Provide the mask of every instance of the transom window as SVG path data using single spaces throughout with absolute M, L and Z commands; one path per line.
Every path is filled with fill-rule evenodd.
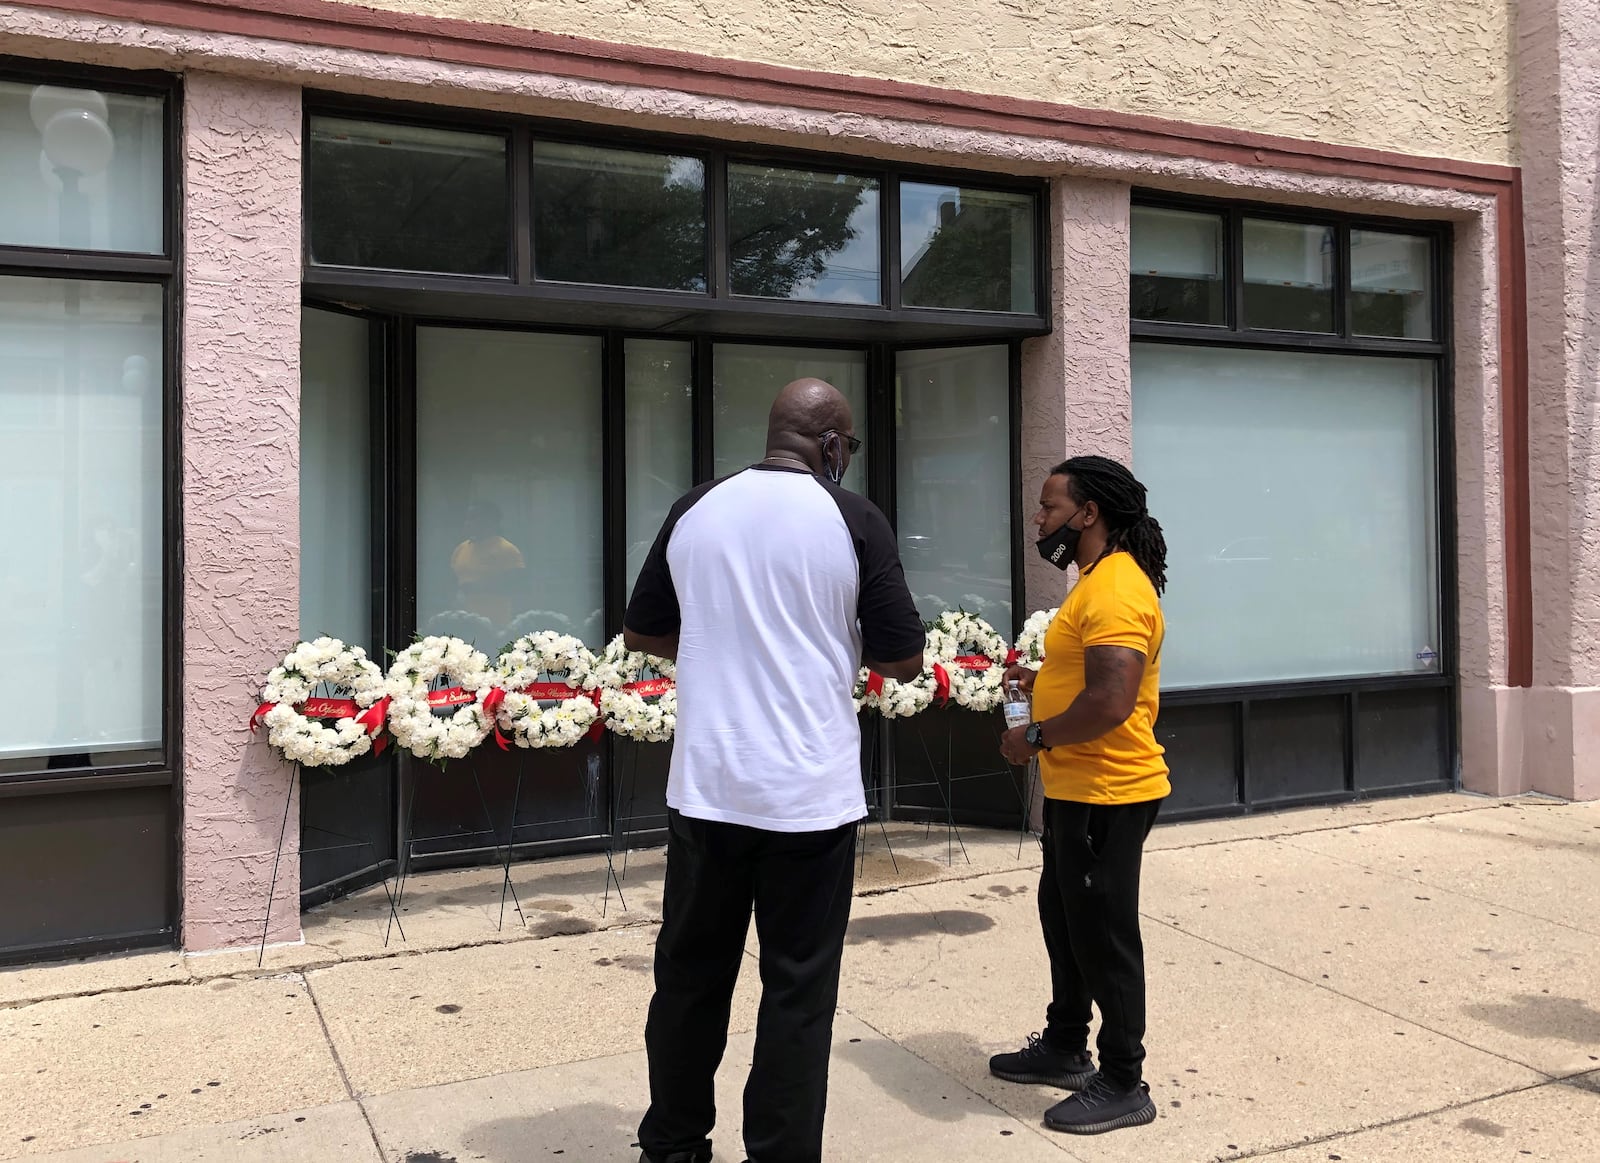
M 492 281 L 515 287 L 523 296 L 657 302 L 662 293 L 719 309 L 839 315 L 840 311 L 897 318 L 965 315 L 1010 318 L 1009 327 L 1040 318 L 1041 183 L 869 168 L 802 155 L 748 156 L 706 143 L 659 141 L 596 143 L 516 120 L 481 125 L 351 115 L 331 110 L 308 116 L 307 277 L 359 283 L 380 272 Z

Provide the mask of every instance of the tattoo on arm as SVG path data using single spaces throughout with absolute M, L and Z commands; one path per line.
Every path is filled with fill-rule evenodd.
M 1115 715 L 1119 724 L 1131 715 L 1135 706 L 1146 663 L 1145 655 L 1131 648 L 1111 646 L 1090 646 L 1084 652 L 1085 691 Z

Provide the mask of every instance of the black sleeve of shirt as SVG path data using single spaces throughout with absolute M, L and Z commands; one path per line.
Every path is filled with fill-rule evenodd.
M 681 613 L 674 583 L 667 558 L 667 551 L 674 530 L 681 517 L 719 480 L 705 483 L 690 491 L 673 504 L 639 572 L 624 618 L 624 626 L 636 633 L 652 637 L 665 637 L 677 632 L 681 625 Z
M 917 655 L 925 643 L 925 627 L 906 582 L 894 532 L 882 512 L 869 499 L 823 481 L 838 504 L 854 542 L 860 570 L 858 612 L 865 658 L 880 662 L 898 662 Z

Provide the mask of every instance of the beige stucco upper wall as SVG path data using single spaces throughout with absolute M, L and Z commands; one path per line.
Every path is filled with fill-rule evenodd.
M 1510 161 L 1510 0 L 1179 0 L 1157 6 L 1144 0 L 439 0 L 362 0 L 363 6 L 522 27 L 593 39 L 1179 119 L 1329 142 L 1488 162 Z

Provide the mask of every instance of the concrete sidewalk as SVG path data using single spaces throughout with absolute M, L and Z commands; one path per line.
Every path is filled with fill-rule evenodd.
M 1152 1160 L 1164 1163 L 1271 1156 L 1283 1161 L 1600 1161 L 1600 918 L 1592 894 L 1600 869 L 1600 806 L 1439 796 L 1157 829 L 1147 858 L 1144 895 L 1151 994 L 1148 1076 L 1162 1115 L 1153 1126 L 1088 1140 L 1050 1134 L 1039 1117 L 1058 1094 L 990 1079 L 985 1058 L 1041 1026 L 1048 984 L 1034 904 L 1039 850 L 1006 834 L 964 832 L 966 854 L 942 831 L 894 827 L 892 863 L 880 832 L 872 831 L 845 959 L 828 1122 L 830 1160 Z M 659 853 L 633 853 L 620 904 L 597 857 L 515 866 L 502 929 L 500 870 L 429 874 L 407 885 L 398 932 L 386 941 L 388 899 L 380 888 L 306 916 L 306 944 L 267 952 L 196 957 L 159 953 L 0 973 L 0 1155 L 88 1163 L 375 1161 L 421 1163 L 628 1159 L 646 1093 L 642 1030 L 663 869 Z M 741 980 L 724 1074 L 717 1159 L 741 1160 L 737 1110 L 757 1001 L 753 962 Z

